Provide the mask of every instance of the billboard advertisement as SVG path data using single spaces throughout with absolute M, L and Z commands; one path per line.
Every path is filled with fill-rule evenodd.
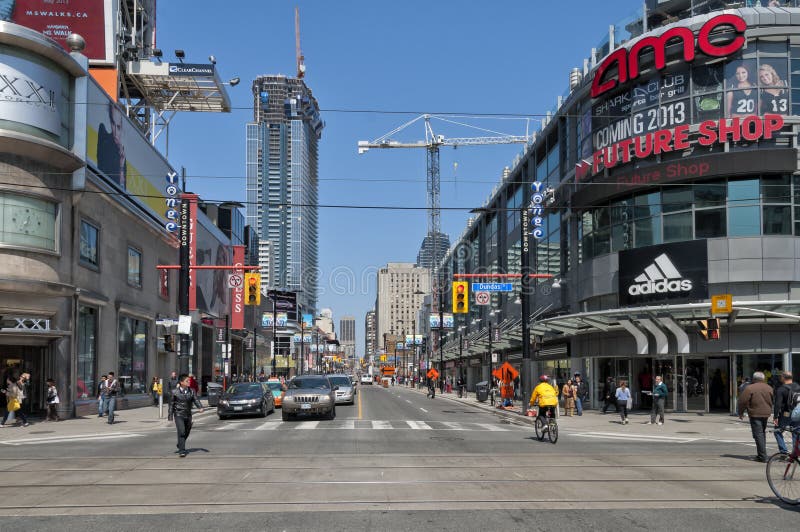
M 197 308 L 214 316 L 223 316 L 229 312 L 230 291 L 227 287 L 227 270 L 196 270 L 197 283 L 196 292 Z M 195 264 L 199 266 L 208 265 L 231 265 L 231 258 L 228 240 L 225 236 L 206 216 L 200 213 L 197 220 L 197 240 Z
M 30 28 L 54 40 L 67 51 L 70 51 L 65 39 L 72 33 L 80 34 L 86 42 L 86 47 L 83 52 L 93 64 L 114 64 L 113 37 L 112 0 L 58 0 L 3 0 L 0 4 L 0 20 L 9 21 Z
M 138 203 L 167 225 L 174 222 L 174 210 L 176 202 L 176 195 L 180 192 L 176 173 L 156 149 L 151 145 L 140 131 L 126 116 L 122 108 L 112 101 L 94 81 L 90 80 L 88 91 L 87 120 L 87 162 L 104 177 L 132 195 L 132 200 Z

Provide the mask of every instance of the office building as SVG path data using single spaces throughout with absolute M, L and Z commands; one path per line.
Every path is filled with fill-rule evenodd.
M 432 269 L 435 265 L 440 263 L 450 247 L 450 238 L 444 233 L 439 232 L 435 233 L 431 232 L 424 238 L 417 256 L 416 265 L 423 268 Z
M 424 296 L 430 292 L 430 271 L 426 268 L 422 268 L 412 263 L 389 263 L 378 271 L 377 290 L 376 315 L 377 323 L 376 332 L 378 345 L 382 348 L 385 341 L 385 335 L 391 335 L 399 338 L 404 333 L 411 334 L 415 327 L 416 315 Z

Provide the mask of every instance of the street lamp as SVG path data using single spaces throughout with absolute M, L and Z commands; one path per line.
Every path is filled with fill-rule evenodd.
M 489 382 L 492 383 L 493 381 L 493 364 L 492 341 L 492 320 L 491 318 L 497 315 L 501 312 L 501 309 L 494 309 L 489 313 L 488 326 L 489 340 L 488 344 L 489 352 Z

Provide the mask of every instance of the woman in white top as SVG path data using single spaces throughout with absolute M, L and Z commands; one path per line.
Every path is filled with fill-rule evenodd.
M 622 424 L 628 424 L 628 402 L 631 398 L 631 394 L 630 390 L 627 386 L 627 381 L 622 380 L 619 386 L 616 390 L 615 395 L 617 402 L 618 410 L 620 413 Z

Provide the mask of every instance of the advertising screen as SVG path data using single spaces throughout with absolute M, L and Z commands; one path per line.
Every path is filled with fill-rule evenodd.
M 125 115 L 123 109 L 112 101 L 94 81 L 90 80 L 87 111 L 87 160 L 98 171 L 108 179 L 131 194 L 133 200 L 145 207 L 166 224 L 173 220 L 175 199 L 179 192 L 176 172 Z
M 0 4 L 0 20 L 6 20 L 33 29 L 58 42 L 66 51 L 70 50 L 65 41 L 72 32 L 82 36 L 87 44 L 83 53 L 95 64 L 112 64 L 114 60 L 113 47 L 113 37 L 112 4 L 111 0 L 71 0 L 54 2 L 54 0 L 3 0 Z
M 196 274 L 197 280 L 196 299 L 198 308 L 208 313 L 218 317 L 224 316 L 229 310 L 230 291 L 227 286 L 227 272 L 223 270 L 197 270 Z M 197 252 L 196 265 L 231 265 L 231 260 L 229 244 L 223 233 L 210 222 L 201 212 L 198 216 L 197 245 Z

